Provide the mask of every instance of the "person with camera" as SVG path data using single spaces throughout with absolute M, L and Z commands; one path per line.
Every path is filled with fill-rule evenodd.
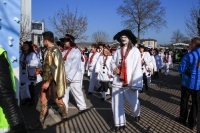
M 193 130 L 197 123 L 196 118 L 197 120 L 197 114 L 199 113 L 200 101 L 200 38 L 196 37 L 195 36 L 192 40 L 191 38 L 191 42 L 189 46 L 191 52 L 185 55 L 179 65 L 178 70 L 182 75 L 182 79 L 181 86 L 182 84 L 181 93 L 180 111 L 180 115 L 176 120 L 183 124 L 186 124 L 187 117 L 188 119 L 188 123 L 190 128 Z M 189 118 L 188 115 L 188 102 L 190 95 L 192 98 L 192 105 L 189 114 Z
M 114 40 L 116 40 L 121 43 L 120 44 L 121 47 L 117 49 L 112 58 L 111 63 L 111 72 L 113 76 L 112 93 L 112 108 L 114 119 L 115 126 L 113 129 L 115 132 L 121 129 L 124 129 L 126 125 L 126 121 L 124 107 L 124 102 L 125 100 L 129 103 L 131 111 L 133 115 L 136 122 L 140 121 L 140 103 L 138 97 L 138 90 L 142 90 L 142 77 L 141 62 L 141 58 L 139 50 L 135 46 L 135 45 L 137 41 L 135 36 L 132 32 L 131 30 L 123 30 L 119 32 L 114 36 Z

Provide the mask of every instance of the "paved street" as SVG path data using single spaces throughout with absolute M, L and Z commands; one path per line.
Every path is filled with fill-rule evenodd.
M 140 94 L 139 98 L 141 105 L 141 119 L 139 123 L 135 122 L 131 114 L 129 108 L 129 104 L 125 103 L 126 116 L 127 120 L 127 127 L 124 133 L 189 133 L 196 132 L 196 128 L 194 131 L 190 130 L 187 126 L 183 126 L 174 120 L 179 114 L 180 88 L 180 81 L 181 81 L 179 73 L 176 70 L 176 64 L 174 69 L 171 69 L 168 76 L 164 76 L 163 69 L 159 76 L 159 79 L 153 80 L 150 86 L 149 91 L 145 94 Z M 30 131 L 30 133 L 107 133 L 111 132 L 110 130 L 114 125 L 112 114 L 111 105 L 111 99 L 109 95 L 103 103 L 100 99 L 102 94 L 98 93 L 94 93 L 93 95 L 87 95 L 87 90 L 89 85 L 89 81 L 88 77 L 84 77 L 84 86 L 83 90 L 85 95 L 86 102 L 89 109 L 85 112 L 79 115 L 76 103 L 71 95 L 70 101 L 68 117 L 69 121 L 67 126 L 64 126 L 59 123 L 60 117 L 57 112 L 56 113 L 57 108 L 55 104 L 51 99 L 49 102 L 49 113 L 45 121 L 45 130 L 40 130 Z M 37 111 L 35 106 L 33 107 L 21 106 L 21 108 L 28 126 L 34 123 L 39 116 L 39 112 Z M 39 91 L 41 84 L 38 84 L 36 90 Z

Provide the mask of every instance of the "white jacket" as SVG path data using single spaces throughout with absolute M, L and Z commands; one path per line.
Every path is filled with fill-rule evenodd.
M 108 56 L 106 62 L 106 66 L 104 66 L 104 61 L 106 57 L 102 55 L 103 56 L 100 56 L 96 64 L 95 73 L 98 73 L 97 79 L 100 81 L 110 81 L 110 79 L 108 75 L 111 75 L 110 67 L 111 59 L 112 61 L 112 56 Z
M 143 76 L 141 68 L 141 55 L 138 49 L 139 48 L 133 47 L 129 52 L 128 56 L 126 58 L 126 65 L 127 73 L 128 87 L 132 88 L 130 89 L 134 89 L 141 90 L 142 88 L 142 76 Z M 113 86 L 116 87 L 122 87 L 122 82 L 119 78 L 119 75 L 118 75 L 113 72 L 114 70 L 118 65 L 122 58 L 121 55 L 121 48 L 118 48 L 113 56 L 111 63 L 111 71 L 113 74 Z
M 88 63 L 90 63 L 90 59 L 93 53 L 91 52 L 89 55 L 89 57 L 86 68 L 88 68 L 85 70 L 88 70 L 88 76 L 90 76 L 90 74 L 91 74 L 94 69 L 95 71 L 96 64 L 98 59 L 100 55 L 100 53 L 96 52 L 94 56 L 91 64 Z
M 20 67 L 20 82 L 23 83 L 30 82 L 34 82 L 35 84 L 35 81 L 30 81 L 28 78 L 28 73 L 29 71 L 29 75 L 32 76 L 36 75 L 36 71 L 35 70 L 37 66 L 38 68 L 39 63 L 38 59 L 35 53 L 33 52 L 31 52 L 28 56 L 27 54 L 26 60 L 27 62 L 26 69 L 22 69 L 22 67 Z M 20 61 L 23 61 L 24 57 L 24 54 L 21 54 L 20 59 Z
M 81 54 L 80 50 L 76 48 L 72 48 L 72 49 L 68 55 L 65 61 L 64 62 L 66 74 L 66 79 L 67 79 L 71 82 L 81 82 L 82 78 L 81 63 Z M 68 50 L 66 50 L 63 52 L 63 56 L 65 56 L 65 54 L 66 54 Z
M 150 64 L 151 68 L 152 69 L 151 74 L 153 74 L 153 71 L 157 71 L 157 68 L 155 59 L 153 55 L 151 55 L 152 61 Z
M 151 63 L 152 62 L 152 58 L 149 53 L 150 52 L 143 52 L 141 59 L 142 61 L 144 58 L 145 63 L 146 64 L 142 66 L 142 70 L 144 74 L 145 72 L 147 76 L 149 73 L 150 72 L 147 72 L 147 69 L 151 69 L 150 62 Z M 151 70 L 151 71 L 152 71 L 153 70 Z

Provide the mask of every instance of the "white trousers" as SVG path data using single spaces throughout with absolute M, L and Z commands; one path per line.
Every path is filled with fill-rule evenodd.
M 63 102 L 65 103 L 67 110 L 68 113 L 68 108 L 69 106 L 68 107 L 69 97 L 69 92 L 71 91 L 72 94 L 76 102 L 79 109 L 79 110 L 83 110 L 86 109 L 86 105 L 84 97 L 81 86 L 81 83 L 79 82 L 73 82 L 69 84 L 67 89 L 65 90 L 65 94 L 63 98 Z
M 168 75 L 169 71 L 169 63 L 165 63 L 164 70 L 165 68 L 165 75 Z
M 93 70 L 90 76 L 90 82 L 88 92 L 93 92 L 94 91 L 94 87 L 95 85 L 98 89 L 101 85 L 98 80 L 97 77 L 97 75 L 96 75 L 94 70 Z
M 132 113 L 134 117 L 136 117 L 140 115 L 140 103 L 138 99 L 138 91 L 133 92 L 132 90 L 127 87 L 118 88 L 114 87 L 112 89 L 112 108 L 114 119 L 115 126 L 122 126 L 126 125 L 126 121 L 124 107 L 124 99 L 129 103 L 131 112 Z
M 81 88 L 82 90 L 83 82 L 83 75 L 85 74 L 82 74 L 81 83 Z

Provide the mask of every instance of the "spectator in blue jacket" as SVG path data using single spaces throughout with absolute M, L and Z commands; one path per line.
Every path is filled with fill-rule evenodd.
M 199 111 L 200 103 L 200 38 L 196 37 L 192 39 L 191 38 L 191 42 L 189 46 L 191 52 L 185 55 L 182 60 L 178 68 L 178 70 L 182 75 L 182 81 L 181 86 L 182 84 L 181 94 L 180 113 L 180 115 L 177 120 L 182 123 L 185 124 L 187 119 L 188 113 L 188 101 L 191 94 L 192 100 L 192 107 L 191 107 L 188 119 L 188 123 L 190 128 L 193 130 L 197 123 L 197 115 Z

